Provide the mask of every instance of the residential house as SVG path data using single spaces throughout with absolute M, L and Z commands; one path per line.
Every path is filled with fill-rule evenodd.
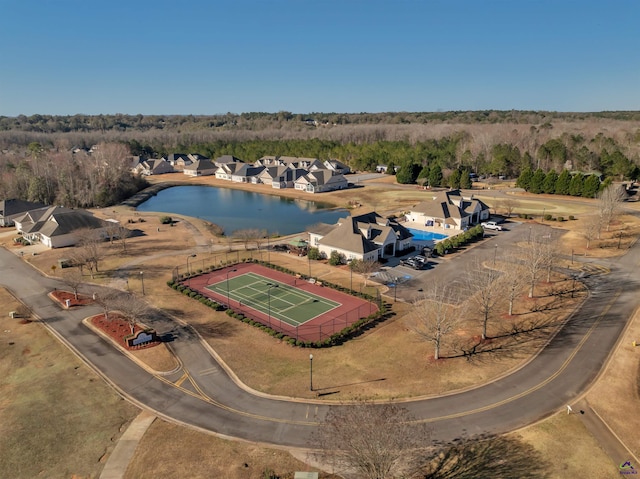
M 19 217 L 24 216 L 25 213 L 31 210 L 46 207 L 43 203 L 37 202 L 31 202 L 18 199 L 9 199 L 0 201 L 0 226 L 6 227 L 14 225 L 14 220 Z
M 198 159 L 189 165 L 183 168 L 183 173 L 188 176 L 192 176 L 196 177 L 201 176 L 207 176 L 214 175 L 218 167 L 209 159 Z
M 222 155 L 214 160 L 214 164 L 219 167 L 220 166 L 224 164 L 230 164 L 243 163 L 243 161 L 239 159 L 232 155 Z
M 231 180 L 232 182 L 241 183 L 258 183 L 258 175 L 264 170 L 265 166 L 255 166 L 247 164 L 241 164 L 232 175 Z
M 438 192 L 432 199 L 426 200 L 412 207 L 406 217 L 407 221 L 430 227 L 461 230 L 485 220 L 489 218 L 490 214 L 489 207 L 480 200 L 476 199 L 472 196 L 465 198 L 459 190 Z
M 332 171 L 327 169 L 316 170 L 311 171 L 295 180 L 294 185 L 295 189 L 311 193 L 318 193 L 348 188 L 348 183 L 345 177 L 340 174 L 334 175 Z
M 375 212 L 340 219 L 336 225 L 330 225 L 322 224 L 313 226 L 309 231 L 309 244 L 317 248 L 323 256 L 330 257 L 335 250 L 348 261 L 355 259 L 366 261 L 375 261 L 381 258 L 393 256 L 397 253 L 407 250 L 412 246 L 412 235 L 409 230 L 394 220 L 384 218 Z
M 330 159 L 323 162 L 325 168 L 330 170 L 334 172 L 334 174 L 350 174 L 350 169 L 348 166 L 336 159 Z
M 152 159 L 144 160 L 138 163 L 133 169 L 134 174 L 143 175 L 145 176 L 162 174 L 171 173 L 175 171 L 173 166 L 166 160 L 163 158 L 161 159 Z
M 190 165 L 192 162 L 188 155 L 179 153 L 177 153 L 168 155 L 167 160 L 172 167 L 177 170 L 182 170 L 186 166 Z
M 55 248 L 76 245 L 80 240 L 82 231 L 91 230 L 96 232 L 104 238 L 108 238 L 108 230 L 112 227 L 112 223 L 98 218 L 84 210 L 75 210 L 62 207 L 52 206 L 29 211 L 19 218 L 15 219 L 16 230 L 21 233 L 24 238 L 34 243 L 41 243 L 51 248 Z
M 244 164 L 242 163 L 224 163 L 219 165 L 215 173 L 215 178 L 220 179 L 231 181 L 233 173 Z

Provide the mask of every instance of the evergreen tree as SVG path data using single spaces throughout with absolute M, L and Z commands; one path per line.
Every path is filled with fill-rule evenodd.
M 568 170 L 564 169 L 560 174 L 556 182 L 555 190 L 555 194 L 562 195 L 568 195 L 569 193 L 571 179 L 571 175 Z
M 436 163 L 431 167 L 429 175 L 429 185 L 432 187 L 438 187 L 442 185 L 443 175 L 440 165 Z
M 547 174 L 543 183 L 542 188 L 543 192 L 547 194 L 554 194 L 555 192 L 556 184 L 558 179 L 558 175 L 556 171 L 552 169 Z
M 460 183 L 460 188 L 463 189 L 470 189 L 472 188 L 472 184 L 470 176 L 470 171 L 468 168 L 464 168 L 461 170 Z
M 582 190 L 582 196 L 589 198 L 595 198 L 600 188 L 600 181 L 598 176 L 592 174 L 587 177 L 584 182 Z
M 522 188 L 526 191 L 530 190 L 533 173 L 530 167 L 524 168 L 516 182 L 516 186 Z
M 582 192 L 584 179 L 583 175 L 580 173 L 576 173 L 572 178 L 569 187 L 569 194 L 572 196 L 582 196 Z
M 543 184 L 546 176 L 542 169 L 537 169 L 533 175 L 531 180 L 529 192 L 533 193 L 538 194 L 542 193 L 543 189 Z
M 460 170 L 456 169 L 451 174 L 448 179 L 448 184 L 451 188 L 455 189 L 459 189 L 460 187 L 460 178 L 461 174 Z

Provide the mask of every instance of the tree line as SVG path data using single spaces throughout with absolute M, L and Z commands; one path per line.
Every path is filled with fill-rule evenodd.
M 12 198 L 43 203 L 49 205 L 55 204 L 70 207 L 102 207 L 118 203 L 131 196 L 147 186 L 146 180 L 132 175 L 129 151 L 125 144 L 104 143 L 96 145 L 95 151 L 88 155 L 83 152 L 77 153 L 67 149 L 57 149 L 47 150 L 38 143 L 31 143 L 23 154 L 0 154 L 0 198 Z

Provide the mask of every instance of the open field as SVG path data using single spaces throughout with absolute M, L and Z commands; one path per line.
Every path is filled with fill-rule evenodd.
M 205 223 L 196 219 L 180 221 L 173 227 L 159 225 L 158 214 L 138 214 L 121 206 L 98 213 L 105 216 L 136 220 L 127 226 L 139 229 L 140 235 L 127 241 L 126 253 L 116 244 L 106 246 L 107 254 L 94 280 L 141 293 L 142 280 L 146 288 L 145 299 L 193 325 L 245 383 L 255 389 L 276 394 L 283 393 L 307 398 L 308 351 L 291 347 L 259 331 L 203 306 L 167 288 L 165 283 L 175 266 L 184 265 L 187 254 L 199 244 L 198 256 L 192 264 L 208 263 L 226 255 L 231 244 L 220 238 L 210 243 Z M 346 399 L 364 395 L 372 397 L 405 397 L 429 395 L 470 386 L 504 373 L 517 366 L 539 347 L 541 339 L 533 338 L 526 349 L 505 357 L 494 354 L 473 362 L 458 358 L 434 362 L 430 360 L 432 349 L 409 330 L 411 305 L 397 302 L 393 307 L 394 317 L 358 338 L 338 348 L 314 351 L 314 381 L 323 392 L 331 392 L 330 399 Z M 270 467 L 277 472 L 298 470 L 298 463 L 278 469 L 270 457 L 276 458 L 276 464 L 286 464 L 280 452 L 212 438 L 207 435 L 156 422 L 141 445 L 140 457 L 153 457 L 154 450 L 162 450 L 167 463 L 159 474 L 165 477 L 182 477 L 180 467 L 171 470 L 170 462 L 214 464 L 230 479 L 260 477 L 261 470 Z M 94 473 L 68 466 L 66 448 L 72 447 L 85 430 L 95 430 L 96 444 L 119 434 L 118 428 L 135 414 L 135 409 L 115 398 L 115 403 L 126 406 L 119 419 L 92 417 L 91 397 L 107 397 L 110 392 L 100 381 L 73 383 L 74 375 L 63 374 L 79 365 L 79 361 L 63 348 L 59 350 L 50 345 L 42 347 L 56 357 L 53 369 L 61 391 L 56 394 L 66 412 L 73 405 L 64 399 L 69 394 L 83 403 L 75 406 L 80 417 L 88 416 L 98 423 L 65 433 L 65 444 L 55 444 L 57 450 L 35 459 L 38 465 L 54 463 L 58 452 L 68 471 L 92 478 Z M 566 456 L 573 459 L 566 469 L 557 462 L 549 477 L 580 477 L 604 461 L 602 454 L 583 430 L 561 418 L 538 425 L 543 431 L 521 436 L 554 461 Z M 572 211 L 578 220 L 554 223 L 556 227 L 573 228 L 563 236 L 560 245 L 564 253 L 586 254 L 593 257 L 614 255 L 625 249 L 637 237 L 638 225 L 636 217 L 621 216 L 617 229 L 587 250 L 580 234 L 581 215 L 589 213 L 590 207 L 580 202 L 571 206 L 559 205 L 557 211 Z M 375 194 L 386 187 L 355 189 L 363 210 L 376 206 L 380 211 L 393 212 L 398 201 L 414 204 L 417 191 L 404 191 L 395 187 L 386 197 Z M 625 392 L 623 403 L 613 407 L 603 399 L 602 404 L 591 402 L 600 412 L 617 414 L 621 425 L 639 406 L 636 386 L 636 393 Z M 25 259 L 49 274 L 60 275 L 50 267 L 67 254 L 67 249 L 47 251 L 31 257 L 26 249 Z M 312 262 L 314 275 L 323 280 L 346 285 L 349 280 L 348 270 L 330 267 L 322 262 Z M 1 424 L 14 424 L 27 413 L 12 406 L 28 399 L 4 395 L 0 414 L 11 414 Z M 270 253 L 272 262 L 306 273 L 307 261 L 290 255 Z M 533 317 L 532 302 L 520 301 L 517 312 L 520 317 Z M 140 477 L 143 462 L 132 465 L 127 477 Z M 336 194 L 334 204 L 346 205 L 349 191 Z M 476 335 L 474 319 L 470 318 L 462 334 Z M 212 469 L 194 470 L 190 477 L 210 477 Z M 608 389 L 629 381 L 614 374 Z M 547 288 L 559 288 L 564 280 L 555 276 Z M 174 445 L 182 442 L 193 445 L 194 454 Z M 630 371 L 638 371 L 637 355 L 627 365 Z M 560 310 L 553 310 L 553 314 L 568 314 L 571 305 L 565 304 Z M 544 296 L 540 294 L 534 309 L 544 306 Z M 574 437 L 584 439 L 579 448 L 572 446 Z M 43 395 L 32 391 L 27 388 L 15 388 L 34 396 Z M 88 454 L 87 464 L 104 453 Z M 106 394 L 95 395 L 95 387 L 105 387 Z M 358 288 L 363 280 L 354 274 L 354 287 Z M 514 319 L 499 318 L 496 328 Z M 27 456 L 17 443 L 12 450 Z M 1 367 L 7 362 L 0 347 Z M 617 238 L 613 233 L 624 230 L 624 236 Z M 43 377 L 29 373 L 23 379 Z M 48 416 L 39 418 L 40 422 L 51 421 Z M 211 463 L 202 461 L 202 457 L 212 457 Z M 253 475 L 247 475 L 245 461 Z M 93 378 L 93 373 L 85 371 L 86 377 Z M 10 361 L 8 369 L 18 368 Z M 175 254 L 177 244 L 182 252 Z M 6 449 L 0 449 L 2 458 Z

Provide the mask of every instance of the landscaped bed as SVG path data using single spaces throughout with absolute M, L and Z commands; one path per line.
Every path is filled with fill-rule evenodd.
M 135 346 L 129 346 L 126 339 L 148 329 L 135 324 L 133 334 L 130 323 L 126 321 L 123 316 L 116 312 L 109 312 L 108 317 L 103 314 L 96 315 L 89 318 L 91 325 L 99 330 L 113 340 L 117 344 L 128 350 L 137 350 L 154 347 L 162 343 L 160 340 L 151 341 L 146 343 Z

